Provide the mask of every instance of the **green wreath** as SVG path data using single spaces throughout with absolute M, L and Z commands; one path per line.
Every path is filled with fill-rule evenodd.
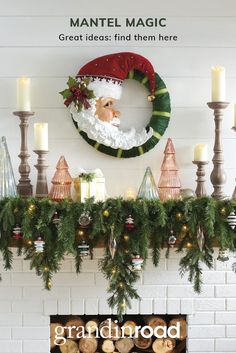
M 128 158 L 142 155 L 152 149 L 160 140 L 169 124 L 171 110 L 170 97 L 165 84 L 158 74 L 155 72 L 155 81 L 157 89 L 154 94 L 154 98 L 152 101 L 152 114 L 149 122 L 146 127 L 147 132 L 151 127 L 153 130 L 153 134 L 146 142 L 139 146 L 133 147 L 129 150 L 125 150 L 120 148 L 116 149 L 107 146 L 89 138 L 86 132 L 79 129 L 78 124 L 72 117 L 72 120 L 79 134 L 92 146 L 99 151 L 114 157 L 123 158 Z M 75 104 L 79 104 L 77 107 L 78 110 L 82 109 L 82 105 L 86 103 L 86 99 L 94 98 L 93 91 L 87 89 L 87 84 L 80 84 L 74 79 L 70 77 L 68 83 L 68 85 L 76 89 L 76 85 L 79 85 L 79 92 L 82 92 L 86 98 L 82 104 L 80 100 L 79 103 L 75 95 Z M 127 78 L 136 80 L 146 87 L 149 92 L 149 81 L 147 76 L 138 70 L 131 70 L 128 75 Z M 68 89 L 60 93 L 66 98 L 65 104 L 68 106 L 73 101 L 74 97 L 69 89 Z
M 153 130 L 153 136 L 147 140 L 144 144 L 132 148 L 128 150 L 118 149 L 114 149 L 99 143 L 89 138 L 84 131 L 79 130 L 77 122 L 72 119 L 80 135 L 92 146 L 97 150 L 101 152 L 115 157 L 122 158 L 129 158 L 138 156 L 142 155 L 152 149 L 159 141 L 163 135 L 168 126 L 171 115 L 171 109 L 170 98 L 169 93 L 164 82 L 156 72 L 155 74 L 155 80 L 157 89 L 155 92 L 155 97 L 152 103 L 152 114 L 149 122 L 146 127 L 146 131 L 151 127 Z M 133 79 L 139 82 L 143 85 L 149 90 L 149 86 L 148 79 L 145 75 L 137 70 L 133 70 L 129 72 L 127 79 Z

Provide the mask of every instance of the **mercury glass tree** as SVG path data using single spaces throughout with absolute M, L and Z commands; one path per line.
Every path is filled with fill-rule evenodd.
M 10 156 L 8 150 L 6 139 L 6 137 L 2 136 L 0 142 L 0 199 L 4 198 L 5 197 L 15 197 L 17 194 L 16 185 Z

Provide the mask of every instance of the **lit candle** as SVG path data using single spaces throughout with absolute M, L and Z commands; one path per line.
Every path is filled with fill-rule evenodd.
M 34 126 L 34 150 L 39 150 L 48 151 L 48 124 L 46 123 L 35 123 Z
M 212 84 L 212 102 L 224 102 L 226 98 L 225 95 L 225 68 L 220 66 L 215 66 L 211 68 Z
M 17 110 L 20 111 L 29 111 L 31 110 L 30 91 L 30 78 L 24 77 L 17 79 Z
M 234 105 L 234 126 L 236 129 L 236 102 Z
M 197 162 L 201 161 L 205 162 L 203 161 L 208 161 L 208 145 L 204 144 L 197 144 L 196 146 L 195 144 L 194 151 L 194 161 L 198 161 Z
M 135 191 L 131 188 L 129 188 L 125 193 L 125 199 L 130 200 L 134 200 L 135 198 Z

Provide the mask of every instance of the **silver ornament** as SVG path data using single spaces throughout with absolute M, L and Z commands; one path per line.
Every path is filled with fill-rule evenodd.
M 109 241 L 109 249 L 111 256 L 111 257 L 113 260 L 117 249 L 117 244 L 116 240 L 114 236 L 114 226 L 111 226 L 111 233 Z
M 202 230 L 201 226 L 198 226 L 197 231 L 197 241 L 200 251 L 202 251 L 205 243 L 205 239 L 203 230 Z
M 234 211 L 233 210 L 227 218 L 227 221 L 229 225 L 232 229 L 234 229 L 236 225 L 236 216 Z
M 195 197 L 196 197 L 196 195 L 194 191 L 195 190 L 189 189 L 191 188 L 187 188 L 185 189 L 180 189 L 180 195 L 182 198 Z
M 171 231 L 171 235 L 170 235 L 168 240 L 168 244 L 172 249 L 176 243 L 176 239 L 177 240 L 173 233 L 174 233 L 172 229 Z
M 219 253 L 217 259 L 218 261 L 225 262 L 229 260 L 228 251 L 229 250 L 220 248 L 219 251 Z
M 84 211 L 80 216 L 78 221 L 79 223 L 82 228 L 87 228 L 89 225 L 91 221 L 90 213 L 88 211 Z

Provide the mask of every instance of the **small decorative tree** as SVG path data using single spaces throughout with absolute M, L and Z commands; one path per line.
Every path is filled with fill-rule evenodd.
M 159 194 L 161 201 L 165 201 L 169 199 L 176 199 L 180 197 L 180 193 L 181 183 L 178 174 L 178 170 L 175 157 L 175 151 L 172 140 L 169 138 L 166 145 L 164 152 L 164 159 L 161 168 L 161 174 L 158 185 L 159 193 Z
M 17 194 L 15 179 L 14 177 L 13 170 L 10 157 L 8 150 L 6 139 L 3 135 L 0 140 L 0 199 L 2 199 L 5 197 L 15 197 Z
M 51 189 L 49 195 L 50 198 L 56 201 L 60 201 L 66 198 L 71 200 L 71 188 L 72 178 L 69 173 L 68 170 L 69 168 L 64 156 L 61 156 L 57 164 L 56 169 L 57 169 L 54 175 L 52 180 L 52 184 L 53 184 Z
M 159 198 L 158 193 L 158 192 L 154 179 L 152 172 L 150 167 L 147 167 L 143 180 L 138 192 L 137 198 L 140 198 L 150 200 Z

